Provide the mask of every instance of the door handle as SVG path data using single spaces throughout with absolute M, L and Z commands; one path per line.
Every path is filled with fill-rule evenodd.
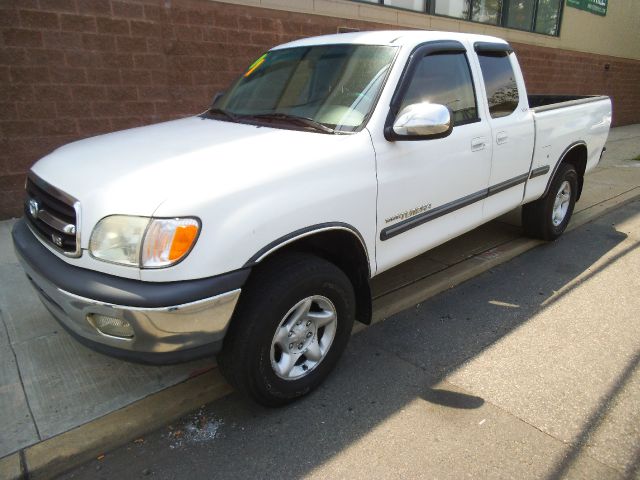
M 499 145 L 507 143 L 508 139 L 508 134 L 505 132 L 498 132 L 496 135 L 496 143 Z
M 474 151 L 478 151 L 484 149 L 486 146 L 486 139 L 483 137 L 476 137 L 471 140 L 471 150 Z

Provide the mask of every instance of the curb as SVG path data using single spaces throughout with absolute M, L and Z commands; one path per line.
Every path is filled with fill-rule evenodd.
M 51 479 L 85 462 L 179 418 L 186 413 L 226 395 L 232 391 L 217 369 L 213 369 L 167 389 L 151 395 L 128 406 L 99 418 L 81 426 L 36 444 L 0 460 L 0 478 L 8 480 L 29 479 Z M 25 460 L 20 461 L 21 454 Z
M 23 469 L 21 463 L 21 453 L 17 452 L 5 457 L 0 460 L 0 479 L 15 480 L 26 478 L 23 474 Z
M 69 431 L 46 440 L 0 459 L 0 478 L 8 480 L 33 479 L 51 479 L 95 457 L 165 425 L 202 405 L 223 397 L 233 390 L 226 382 L 218 370 L 214 368 L 206 372 Z M 514 258 L 546 242 L 524 238 L 518 238 L 465 260 L 395 291 L 374 299 L 372 324 L 379 323 L 390 316 L 409 308 Z M 572 230 L 596 219 L 625 204 L 640 198 L 640 187 L 635 187 L 619 195 L 575 213 L 567 230 Z M 354 334 L 368 327 L 364 324 L 355 324 Z

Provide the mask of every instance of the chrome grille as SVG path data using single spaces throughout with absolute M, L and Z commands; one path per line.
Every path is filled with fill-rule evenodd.
M 78 227 L 79 205 L 77 201 L 68 195 L 45 182 L 30 172 L 27 179 L 26 188 L 27 197 L 25 203 L 25 217 L 34 233 L 49 245 L 68 256 L 81 256 Z

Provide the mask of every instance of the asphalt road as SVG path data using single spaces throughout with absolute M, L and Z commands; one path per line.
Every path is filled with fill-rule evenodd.
M 62 477 L 66 479 L 127 478 L 191 479 L 238 478 L 549 478 L 640 478 L 640 201 L 636 201 L 547 245 L 542 246 L 426 302 L 354 335 L 342 362 L 324 386 L 296 404 L 278 410 L 261 408 L 234 393 L 171 425 L 90 462 Z

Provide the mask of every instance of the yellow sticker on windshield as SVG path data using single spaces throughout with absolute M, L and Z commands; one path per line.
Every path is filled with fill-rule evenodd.
M 252 64 L 244 75 L 244 77 L 247 77 L 251 75 L 256 69 L 260 67 L 265 60 L 267 56 L 267 53 L 265 53 Z

